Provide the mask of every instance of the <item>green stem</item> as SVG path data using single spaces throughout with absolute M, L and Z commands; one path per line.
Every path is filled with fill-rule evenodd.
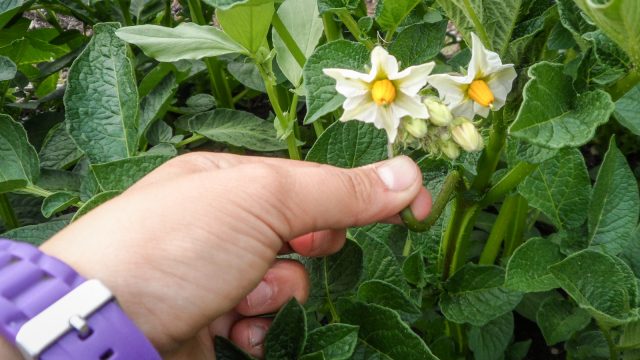
M 282 129 L 289 129 L 289 120 L 282 110 L 277 92 L 273 74 L 269 74 L 265 68 L 265 64 L 256 64 L 258 68 L 259 72 L 263 79 L 267 93 L 270 102 Z M 300 152 L 297 146 L 297 141 L 293 130 L 287 137 L 287 144 L 290 158 L 294 160 L 301 160 Z
M 201 140 L 206 138 L 203 135 L 197 134 L 194 133 L 191 137 L 185 139 L 179 142 L 174 146 L 177 148 L 182 148 L 190 144 Z
M 357 23 L 350 13 L 346 10 L 337 12 L 337 14 L 340 19 L 351 33 L 358 41 L 362 43 L 371 51 L 376 45 L 366 35 L 361 32 L 359 27 Z
M 54 192 L 49 191 L 40 187 L 36 185 L 28 185 L 23 188 L 20 189 L 20 192 L 22 192 L 42 197 L 46 198 L 54 194 Z
M 237 104 L 250 90 L 249 88 L 244 88 L 241 92 L 234 96 L 233 95 L 232 102 L 233 104 Z
M 530 174 L 537 169 L 537 165 L 524 162 L 520 162 L 514 167 L 491 188 L 480 202 L 480 203 L 483 208 L 494 203 L 514 189 Z
M 7 194 L 0 194 L 0 217 L 3 221 L 5 230 L 11 230 L 16 228 L 20 226 L 19 222 L 11 205 L 6 195 Z
M 322 15 L 322 19 L 324 27 L 324 31 L 327 42 L 335 41 L 342 38 L 342 33 L 340 28 L 333 18 L 333 13 L 327 12 Z
M 479 264 L 484 265 L 493 265 L 497 257 L 506 234 L 514 211 L 517 205 L 517 196 L 508 196 L 505 200 L 501 208 L 484 247 L 479 260 Z
M 515 210 L 513 215 L 513 219 L 509 225 L 505 239 L 505 244 L 503 254 L 503 258 L 505 259 L 509 258 L 518 247 L 523 243 L 524 237 L 524 232 L 527 225 L 527 218 L 529 209 L 528 202 L 525 198 L 520 195 L 515 195 L 517 200 Z
M 206 21 L 203 14 L 202 8 L 200 2 L 200 0 L 188 0 L 188 4 L 189 12 L 193 22 L 199 25 L 206 25 Z
M 454 253 L 449 270 L 449 275 L 455 274 L 466 262 L 470 243 L 470 236 L 476 221 L 477 216 L 480 211 L 479 205 L 475 204 L 473 205 L 467 205 L 464 210 L 460 220 L 460 229 L 457 234 Z
M 165 0 L 165 6 L 162 24 L 167 27 L 172 27 L 173 14 L 172 13 L 172 1 L 170 0 Z
M 603 333 L 607 342 L 608 348 L 609 346 L 610 358 L 612 360 L 618 360 L 619 358 L 619 351 L 616 346 L 615 342 L 614 342 L 609 329 L 599 323 L 598 322 L 598 326 Z
M 272 24 L 275 30 L 280 36 L 284 43 L 287 48 L 301 68 L 305 65 L 306 61 L 306 57 L 282 21 L 277 12 L 275 12 L 272 19 Z
M 134 24 L 133 23 L 129 7 L 126 5 L 131 5 L 126 3 L 128 2 L 124 0 L 118 0 L 119 5 L 122 13 L 123 19 L 124 22 L 126 26 L 131 26 Z
M 614 85 L 607 89 L 611 96 L 613 101 L 617 100 L 626 94 L 629 90 L 635 86 L 640 83 L 640 72 L 637 68 L 633 68 L 630 73 L 621 79 L 617 81 Z
M 462 195 L 458 193 L 453 204 L 453 210 L 448 224 L 445 230 L 439 251 L 439 260 L 438 269 L 442 274 L 443 281 L 444 280 L 448 279 L 449 275 L 450 264 L 452 263 L 455 252 L 456 241 L 461 225 L 460 223 L 465 209 Z
M 483 193 L 488 185 L 500 159 L 500 154 L 504 146 L 506 139 L 506 126 L 504 126 L 502 119 L 501 112 L 494 112 L 494 119 L 488 143 L 477 164 L 477 174 L 470 188 L 480 193 Z
M 390 29 L 389 30 L 386 34 L 384 39 L 385 43 L 389 43 L 392 42 L 393 38 L 394 33 L 395 34 L 396 29 L 395 27 Z
M 453 170 L 446 178 L 440 192 L 437 197 L 432 206 L 431 211 L 428 217 L 422 221 L 417 220 L 409 207 L 405 208 L 400 214 L 406 227 L 415 232 L 423 232 L 430 229 L 440 217 L 454 192 L 458 186 L 461 176 L 457 170 Z
M 213 92 L 219 108 L 228 108 L 232 109 L 234 108 L 232 95 L 227 81 L 225 76 L 222 62 L 215 58 L 207 58 L 205 61 L 208 71 Z
M 317 138 L 319 138 L 322 134 L 324 132 L 324 128 L 320 120 L 317 120 L 312 123 Z
M 483 24 L 479 19 L 472 6 L 470 0 L 463 0 L 464 8 L 465 6 L 465 11 L 471 20 L 478 35 L 483 43 L 487 49 L 492 49 L 491 43 L 488 36 Z

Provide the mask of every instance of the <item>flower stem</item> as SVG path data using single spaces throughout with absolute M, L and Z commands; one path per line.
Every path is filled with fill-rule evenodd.
M 205 139 L 206 138 L 202 135 L 195 133 L 190 137 L 185 139 L 179 142 L 174 146 L 177 148 L 182 148 L 190 144 L 200 140 Z
M 333 13 L 327 12 L 322 15 L 322 19 L 324 27 L 324 31 L 327 42 L 335 41 L 342 38 L 341 30 L 339 26 L 333 18 Z
M 371 51 L 376 45 L 366 35 L 361 32 L 359 27 L 357 23 L 350 13 L 346 10 L 344 10 L 336 13 L 340 19 L 351 33 L 358 41 L 362 43 Z
M 319 138 L 322 134 L 324 132 L 324 128 L 320 120 L 317 120 L 312 123 L 317 138 Z
M 508 228 L 517 204 L 517 195 L 513 196 L 510 196 L 506 198 L 493 225 L 487 241 L 482 252 L 479 260 L 479 264 L 484 265 L 489 265 L 494 264 L 500 250 L 500 248 L 507 233 Z
M 461 176 L 457 170 L 454 170 L 447 176 L 439 193 L 432 206 L 431 211 L 428 217 L 422 221 L 417 220 L 409 207 L 405 208 L 400 214 L 405 225 L 410 230 L 416 232 L 424 232 L 429 230 L 441 216 L 452 195 L 458 186 Z
M 494 112 L 494 119 L 488 143 L 477 164 L 477 174 L 470 188 L 480 193 L 483 193 L 488 185 L 500 159 L 500 154 L 506 141 L 506 126 L 504 126 L 501 112 Z
M 305 65 L 306 61 L 306 57 L 282 21 L 277 12 L 275 12 L 272 19 L 272 24 L 275 30 L 283 41 L 287 48 L 301 68 Z
M 0 217 L 3 221 L 5 230 L 11 230 L 16 228 L 20 226 L 19 222 L 11 205 L 6 195 L 7 194 L 0 194 Z
M 285 130 L 289 128 L 290 119 L 285 114 L 282 110 L 277 92 L 273 74 L 268 72 L 265 68 L 265 64 L 256 64 L 260 74 L 263 79 L 267 93 L 270 102 L 282 129 Z M 287 145 L 290 159 L 297 160 L 301 160 L 301 155 L 297 146 L 297 142 L 294 131 L 292 131 L 287 137 Z
M 530 174 L 537 169 L 537 165 L 524 162 L 520 162 L 514 167 L 491 188 L 480 202 L 481 206 L 483 208 L 492 204 L 514 189 Z

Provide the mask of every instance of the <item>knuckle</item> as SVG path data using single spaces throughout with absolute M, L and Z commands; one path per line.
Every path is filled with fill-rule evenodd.
M 363 171 L 343 171 L 341 174 L 340 179 L 347 194 L 351 194 L 351 200 L 359 206 L 370 203 L 372 194 L 374 189 L 374 185 L 369 176 Z
M 192 152 L 185 154 L 181 155 L 172 159 L 162 166 L 164 169 L 170 168 L 177 170 L 186 174 L 195 173 L 206 169 L 210 169 L 214 163 L 212 160 L 212 154 L 204 152 Z

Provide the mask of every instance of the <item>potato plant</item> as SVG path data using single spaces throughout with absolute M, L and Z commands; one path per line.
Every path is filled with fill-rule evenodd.
M 7 0 L 0 2 L 0 220 L 2 237 L 40 244 L 62 228 L 122 192 L 154 168 L 182 153 L 203 150 L 282 157 L 352 168 L 404 154 L 415 159 L 434 198 L 431 215 L 419 222 L 408 208 L 400 214 L 405 226 L 381 224 L 349 229 L 347 243 L 339 253 L 325 258 L 301 259 L 311 275 L 312 287 L 308 302 L 302 305 L 293 300 L 277 314 L 266 340 L 266 359 L 497 359 L 640 359 L 640 197 L 638 193 L 640 117 L 640 4 L 635 0 L 342 0 Z M 226 339 L 216 338 L 216 351 L 219 359 L 250 359 Z

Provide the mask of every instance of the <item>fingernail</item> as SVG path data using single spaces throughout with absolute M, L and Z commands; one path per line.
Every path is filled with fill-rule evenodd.
M 250 308 L 255 309 L 259 309 L 263 307 L 267 303 L 271 300 L 274 291 L 271 286 L 267 282 L 263 280 L 259 284 L 247 297 L 247 304 Z
M 409 158 L 405 156 L 400 156 L 387 161 L 381 166 L 376 169 L 379 177 L 389 190 L 396 191 L 401 191 L 407 189 L 416 181 L 417 174 L 415 163 Z
M 266 329 L 263 327 L 259 325 L 251 325 L 249 331 L 249 343 L 251 347 L 256 347 L 261 346 L 264 342 L 264 341 L 266 334 Z

